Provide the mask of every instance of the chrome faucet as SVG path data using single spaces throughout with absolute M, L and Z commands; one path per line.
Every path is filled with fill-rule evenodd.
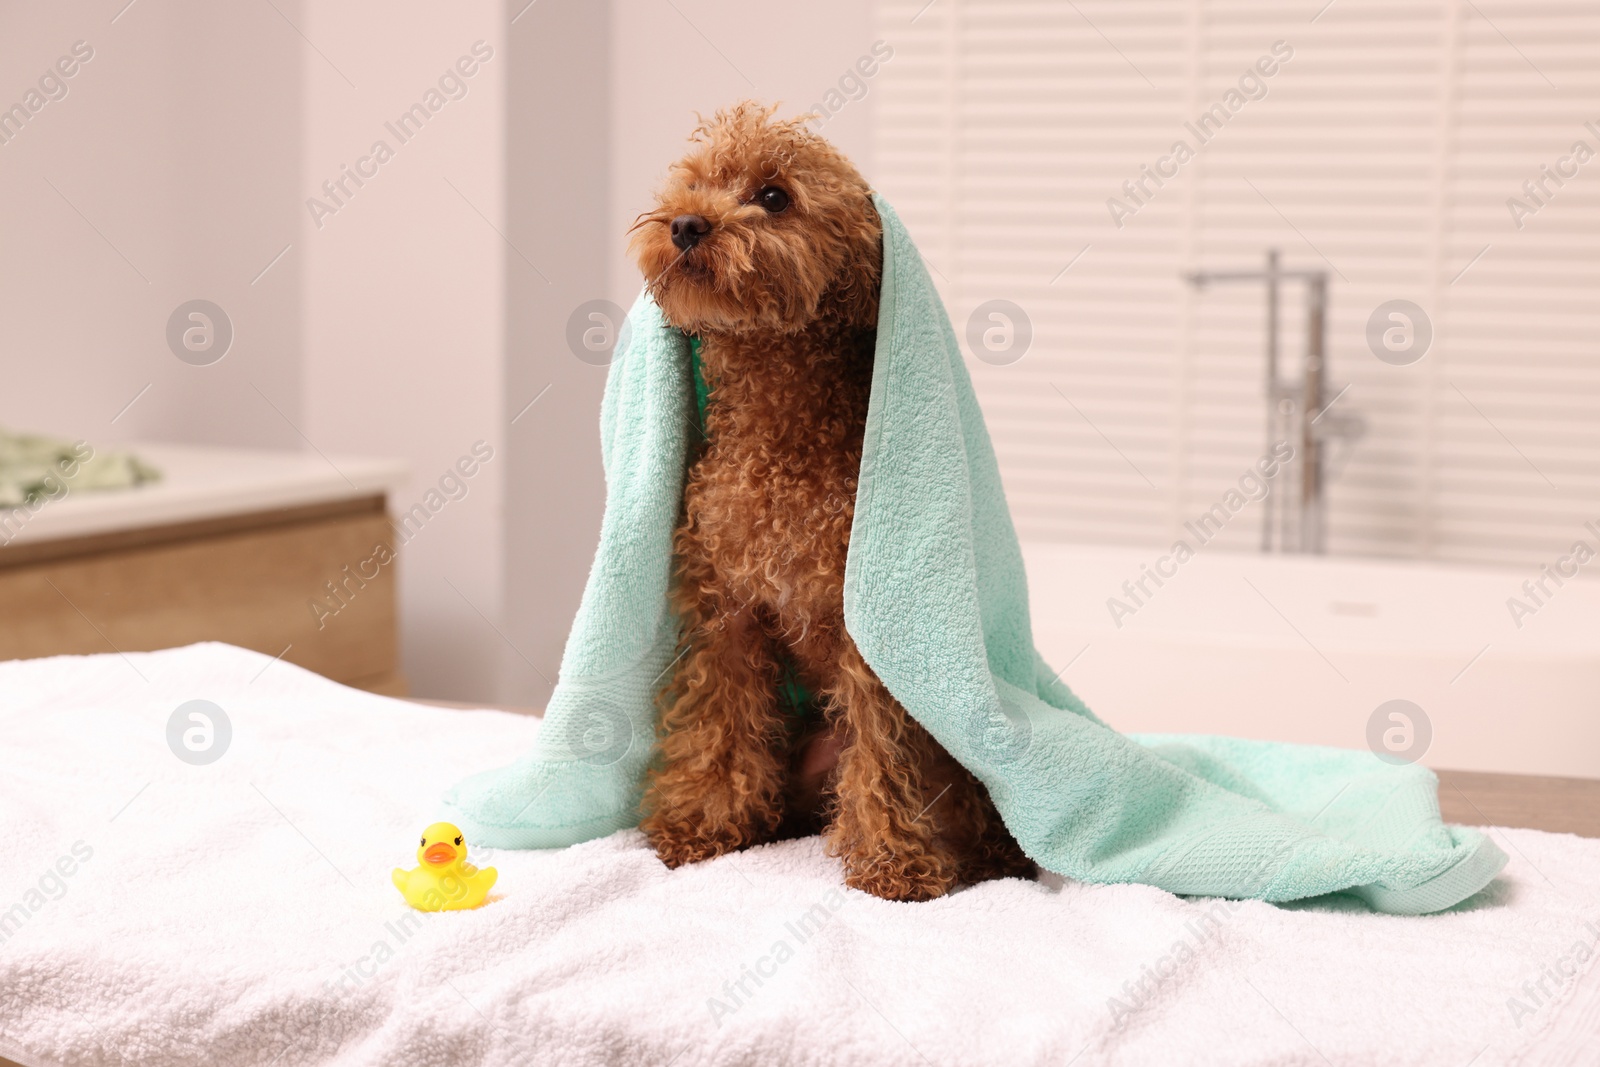
M 1265 271 L 1199 271 L 1186 275 L 1186 280 L 1200 290 L 1217 283 L 1264 282 L 1266 298 L 1265 386 L 1267 447 L 1270 452 L 1280 441 L 1291 440 L 1297 445 L 1293 465 L 1297 507 L 1278 506 L 1274 493 L 1262 500 L 1261 552 L 1325 553 L 1326 549 L 1326 517 L 1327 441 L 1336 438 L 1352 441 L 1365 431 L 1365 422 L 1358 414 L 1331 415 L 1328 410 L 1341 393 L 1328 400 L 1326 361 L 1328 273 L 1321 270 L 1284 270 L 1277 249 L 1267 251 Z M 1287 281 L 1304 282 L 1306 297 L 1306 336 L 1299 381 L 1286 381 L 1279 372 L 1280 283 Z

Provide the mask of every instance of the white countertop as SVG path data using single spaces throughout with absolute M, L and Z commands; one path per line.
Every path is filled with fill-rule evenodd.
M 323 457 L 314 452 L 291 452 L 164 444 L 117 445 L 116 451 L 130 451 L 162 473 L 162 479 L 133 488 L 69 491 L 66 496 L 44 502 L 30 517 L 24 508 L 12 514 L 7 524 L 15 533 L 9 544 L 22 544 L 300 506 L 388 494 L 406 481 L 409 471 L 402 461 L 340 456 Z M 0 530 L 0 543 L 6 543 L 5 532 Z M 0 521 L 9 514 L 0 508 Z

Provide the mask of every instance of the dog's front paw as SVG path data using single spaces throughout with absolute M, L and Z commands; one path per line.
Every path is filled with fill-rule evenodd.
M 712 834 L 688 830 L 681 827 L 646 827 L 647 836 L 658 857 L 667 867 L 672 868 L 715 858 L 738 849 L 744 844 L 742 835 L 735 833 Z
M 900 901 L 926 901 L 945 895 L 955 884 L 954 874 L 930 854 L 906 861 L 878 857 L 868 863 L 846 861 L 845 885 L 887 900 Z
M 964 884 L 973 885 L 992 879 L 1017 878 L 1031 881 L 1038 877 L 1039 867 L 1002 828 L 965 857 L 958 871 L 958 880 Z

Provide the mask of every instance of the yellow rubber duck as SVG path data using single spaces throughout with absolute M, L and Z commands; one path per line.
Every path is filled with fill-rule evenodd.
M 494 867 L 479 869 L 466 862 L 467 850 L 460 828 L 440 821 L 425 828 L 417 851 L 418 867 L 410 871 L 394 868 L 391 878 L 409 905 L 419 910 L 432 911 L 473 909 L 483 904 L 498 875 Z

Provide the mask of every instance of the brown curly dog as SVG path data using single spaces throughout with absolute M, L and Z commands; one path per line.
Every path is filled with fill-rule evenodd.
M 635 223 L 632 250 L 666 319 L 696 339 L 708 393 L 704 435 L 688 472 L 683 515 L 674 540 L 674 607 L 682 624 L 680 657 L 660 695 L 657 750 L 644 795 L 642 826 L 662 861 L 672 868 L 778 838 L 822 829 L 830 852 L 842 859 L 848 885 L 891 900 L 939 897 L 956 884 L 1034 872 L 979 781 L 956 762 L 891 696 L 858 651 L 844 625 L 843 584 L 872 372 L 881 259 L 881 226 L 867 184 L 848 160 L 799 121 L 773 122 L 772 109 L 745 102 L 702 123 L 651 210 Z M 783 699 L 796 681 L 816 699 Z

